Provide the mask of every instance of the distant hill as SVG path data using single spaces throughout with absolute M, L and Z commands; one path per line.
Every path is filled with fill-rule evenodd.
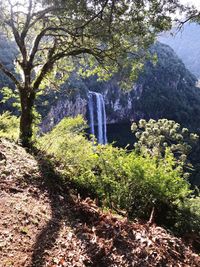
M 14 65 L 14 61 L 17 54 L 17 50 L 15 44 L 12 42 L 7 40 L 5 36 L 0 32 L 0 60 L 6 67 L 8 69 L 13 71 L 15 66 Z M 13 87 L 13 83 L 1 72 L 0 73 L 0 88 L 4 86 L 6 86 Z
M 168 45 L 173 48 L 176 53 L 184 63 L 189 70 L 195 75 L 199 78 L 200 78 L 200 25 L 199 25 L 195 23 L 188 23 L 186 24 L 185 24 L 182 30 L 178 32 L 176 30 L 172 31 L 172 34 L 169 32 L 159 37 L 159 41 Z

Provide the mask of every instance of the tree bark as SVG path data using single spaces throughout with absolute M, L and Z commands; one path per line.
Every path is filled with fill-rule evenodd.
M 33 119 L 33 109 L 35 98 L 35 91 L 34 93 L 33 89 L 27 88 L 20 88 L 20 93 L 21 109 L 20 126 L 20 130 L 19 141 L 22 145 L 24 147 L 30 148 L 31 146 L 31 141 L 33 133 L 32 129 Z

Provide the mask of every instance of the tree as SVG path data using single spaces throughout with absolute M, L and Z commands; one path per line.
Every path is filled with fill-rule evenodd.
M 151 119 L 148 121 L 141 119 L 138 124 L 134 123 L 132 124 L 131 128 L 135 135 L 138 141 L 135 145 L 136 149 L 143 155 L 148 155 L 152 157 L 157 157 L 158 159 L 166 157 L 166 151 L 170 151 L 176 159 L 176 165 L 180 168 L 184 167 L 186 170 L 191 169 L 192 166 L 189 161 L 188 157 L 192 149 L 197 142 L 199 138 L 198 134 L 190 133 L 187 128 L 182 128 L 179 124 L 172 120 L 163 119 L 159 119 L 158 121 Z M 188 176 L 188 173 L 185 173 L 185 176 Z
M 101 77 L 110 77 L 110 75 L 125 66 L 125 71 L 120 73 L 125 74 L 130 70 L 130 77 L 133 78 L 145 57 L 145 49 L 153 42 L 156 35 L 161 31 L 169 29 L 171 25 L 170 13 L 174 12 L 178 1 L 154 0 L 133 1 L 125 0 L 69 0 L 65 1 L 17 0 L 0 0 L 0 30 L 9 38 L 14 40 L 18 49 L 18 55 L 16 59 L 16 63 L 21 75 L 21 79 L 13 72 L 7 69 L 5 65 L 0 61 L 0 70 L 12 80 L 16 86 L 19 92 L 21 107 L 20 130 L 20 139 L 23 146 L 29 146 L 31 141 L 33 116 L 32 113 L 36 96 L 39 91 L 49 83 L 51 73 L 56 75 L 56 82 L 76 66 L 79 68 L 79 72 L 88 75 L 96 73 Z

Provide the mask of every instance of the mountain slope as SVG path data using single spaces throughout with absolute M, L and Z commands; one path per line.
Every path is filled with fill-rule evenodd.
M 183 28 L 178 33 L 176 29 L 175 28 L 173 32 L 172 30 L 172 34 L 168 33 L 164 34 L 163 35 L 159 37 L 159 41 L 168 45 L 173 48 L 176 53 L 183 61 L 187 68 L 195 75 L 199 78 L 200 78 L 200 49 L 199 45 L 200 41 L 200 25 L 195 23 L 188 23 L 183 26 Z
M 58 123 L 64 116 L 75 115 L 81 110 L 84 117 L 88 119 L 87 104 L 87 95 L 88 91 L 94 91 L 102 93 L 104 96 L 106 108 L 107 120 L 107 124 L 120 123 L 129 123 L 134 120 L 154 118 L 154 119 L 163 118 L 172 119 L 194 131 L 198 131 L 200 123 L 200 90 L 196 86 L 197 80 L 195 76 L 188 71 L 183 63 L 169 46 L 161 43 L 157 43 L 150 48 L 151 55 L 157 55 L 157 62 L 147 61 L 143 70 L 134 84 L 132 90 L 127 92 L 120 89 L 118 83 L 118 74 L 109 81 L 105 82 L 97 80 L 97 77 L 91 77 L 87 79 L 82 79 L 76 75 L 71 78 L 70 87 L 67 82 L 60 92 L 56 94 L 57 100 L 52 107 L 49 106 L 50 111 L 43 124 L 46 128 L 53 123 Z M 52 94 L 49 100 L 49 104 L 54 99 Z M 42 105 L 39 105 L 39 109 L 42 113 Z
M 29 154 L 22 148 L 8 141 L 1 139 L 0 144 L 0 186 L 1 190 L 0 209 L 1 220 L 0 231 L 0 266 L 5 267 L 12 266 L 16 267 L 27 266 L 52 266 L 56 267 L 67 266 L 124 266 L 195 266 L 199 266 L 200 262 L 200 257 L 195 254 L 189 248 L 185 246 L 181 240 L 174 237 L 165 230 L 155 225 L 150 225 L 138 222 L 134 223 L 128 222 L 126 218 L 121 218 L 108 213 L 103 213 L 90 199 L 82 200 L 71 194 L 69 188 L 60 187 L 56 174 L 52 175 L 53 173 L 50 165 L 42 159 L 41 155 L 35 158 Z
M 139 100 L 135 104 L 135 110 L 143 113 L 145 118 L 156 118 L 154 119 L 163 118 L 172 119 L 191 129 L 197 130 L 200 124 L 200 90 L 196 86 L 197 79 L 185 67 L 183 63 L 169 46 L 159 43 L 151 49 L 152 53 L 156 53 L 158 58 L 157 64 L 155 65 L 148 61 L 143 72 L 139 79 L 139 83 L 142 85 L 143 91 Z

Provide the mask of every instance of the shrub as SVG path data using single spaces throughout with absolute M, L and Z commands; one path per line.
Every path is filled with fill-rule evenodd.
M 179 169 L 175 167 L 175 161 L 173 155 L 168 151 L 163 159 L 159 159 L 155 157 L 146 156 L 148 157 L 139 156 L 134 152 L 128 153 L 124 150 L 105 147 L 99 157 L 98 164 L 100 170 L 98 179 L 100 182 L 100 188 L 102 188 L 105 194 L 105 199 L 114 204 L 115 206 L 126 210 L 130 217 L 138 217 L 148 219 L 153 208 L 156 208 L 157 216 L 162 212 L 163 205 L 164 206 L 169 208 L 175 205 L 178 201 L 187 197 L 191 192 L 189 188 L 189 184 L 182 178 L 182 174 Z
M 189 185 L 182 177 L 182 173 L 176 166 L 176 162 L 171 152 L 167 148 L 164 158 L 138 155 L 133 151 L 128 153 L 126 149 L 116 148 L 111 145 L 94 145 L 84 137 L 83 130 L 86 126 L 84 121 L 80 116 L 74 119 L 70 118 L 66 118 L 59 123 L 52 131 L 40 139 L 39 144 L 48 153 L 54 156 L 62 165 L 62 172 L 66 180 L 74 181 L 80 187 L 85 188 L 94 194 L 99 200 L 103 204 L 107 206 L 126 210 L 129 215 L 133 217 L 138 217 L 148 219 L 153 208 L 156 207 L 158 215 L 164 204 L 169 207 L 174 205 L 178 200 L 183 199 L 190 194 Z
M 6 112 L 1 115 L 0 116 L 0 137 L 2 137 L 10 139 L 16 141 L 18 139 L 19 133 L 19 119 L 15 116 L 11 115 L 11 113 L 7 112 Z
M 191 234 L 195 234 L 197 239 L 198 237 L 200 241 L 200 197 L 198 196 L 192 196 L 194 197 L 190 197 L 186 198 L 178 204 L 178 208 L 176 211 L 174 229 L 178 234 L 186 236 Z
M 88 173 L 88 177 L 90 175 L 89 173 L 92 168 L 93 160 L 94 156 L 92 144 L 85 138 L 83 131 L 87 126 L 85 122 L 81 116 L 74 118 L 66 118 L 61 121 L 53 130 L 37 140 L 37 147 L 41 150 L 54 157 L 58 161 L 59 161 L 62 167 L 62 172 L 65 177 L 70 180 L 77 181 L 77 177 L 80 177 L 86 173 Z M 81 184 L 81 177 L 79 181 Z

